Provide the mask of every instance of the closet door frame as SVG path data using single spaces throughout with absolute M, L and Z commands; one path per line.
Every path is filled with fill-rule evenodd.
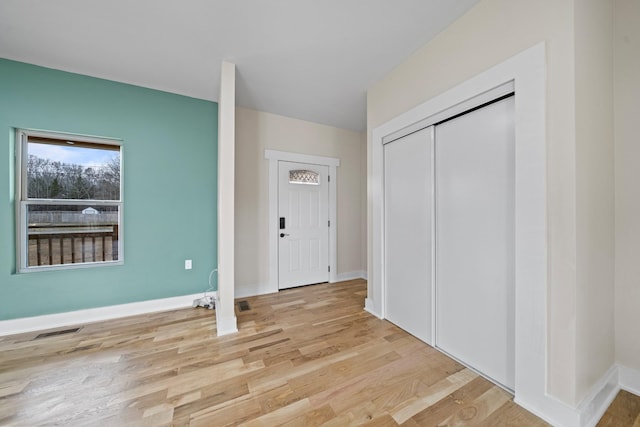
M 369 233 L 368 292 L 364 309 L 381 318 L 385 318 L 384 299 L 384 215 L 382 175 L 383 140 L 396 132 L 471 99 L 503 84 L 513 81 L 516 95 L 515 117 L 516 129 L 515 134 L 516 205 L 515 209 L 516 235 L 515 249 L 516 253 L 515 280 L 516 292 L 515 315 L 516 353 L 515 368 L 515 401 L 532 410 L 543 407 L 555 412 L 561 420 L 574 415 L 546 394 L 547 377 L 546 360 L 547 356 L 546 303 L 547 263 L 546 190 L 546 127 L 545 123 L 546 87 L 545 73 L 546 51 L 545 44 L 541 43 L 520 53 L 371 130 L 369 174 Z
M 457 335 L 444 335 L 442 331 L 459 332 L 467 328 L 464 321 L 449 317 L 449 321 L 443 323 L 442 316 L 451 309 L 442 305 L 449 285 L 463 287 L 463 282 L 444 283 L 442 266 L 451 264 L 456 258 L 447 258 L 446 262 L 438 255 L 441 248 L 450 246 L 450 240 L 441 236 L 441 225 L 451 217 L 464 217 L 470 210 L 454 212 L 439 220 L 441 209 L 440 200 L 450 200 L 440 191 L 443 184 L 439 181 L 446 167 L 437 160 L 445 151 L 451 155 L 448 144 L 471 143 L 468 148 L 475 151 L 480 161 L 485 151 L 472 134 L 461 141 L 445 141 L 438 137 L 441 126 L 451 132 L 452 125 L 461 132 L 460 124 L 476 119 L 478 114 L 489 117 L 492 124 L 497 120 L 504 121 L 505 128 L 498 131 L 498 138 L 505 146 L 499 147 L 492 143 L 493 137 L 487 140 L 489 152 L 508 154 L 508 163 L 502 165 L 507 178 L 507 193 L 490 192 L 489 200 L 510 205 L 506 229 L 499 228 L 511 242 L 515 240 L 513 223 L 515 218 L 514 205 L 515 170 L 513 127 L 514 85 L 509 82 L 443 112 L 399 131 L 387 138 L 383 138 L 384 184 L 383 193 L 384 223 L 384 284 L 385 318 L 425 342 L 435 347 L 509 391 L 513 390 L 515 351 L 514 336 L 515 287 L 513 274 L 515 249 L 513 244 L 486 247 L 492 261 L 505 263 L 506 271 L 491 269 L 489 275 L 496 274 L 507 281 L 494 284 L 482 280 L 477 284 L 493 294 L 494 299 L 487 301 L 495 309 L 477 308 L 473 304 L 463 311 L 484 312 L 487 317 L 477 318 L 475 323 L 467 327 L 476 328 L 484 322 L 486 327 L 470 337 L 471 343 Z M 420 180 L 416 187 L 424 192 L 425 201 L 418 192 L 415 196 L 398 182 Z M 473 171 L 486 167 L 463 155 Z M 491 212 L 495 209 L 493 203 L 479 207 L 481 211 Z M 482 336 L 487 339 L 489 344 L 472 343 Z M 506 316 L 507 326 L 501 329 L 501 315 Z M 503 260 L 498 253 L 507 248 L 509 252 Z M 467 291 L 478 292 L 476 284 L 472 283 Z M 429 242 L 423 242 L 421 232 L 424 228 Z M 494 126 L 485 127 L 482 121 L 477 125 L 493 132 Z M 473 301 L 487 299 L 486 295 L 476 295 Z M 404 151 L 405 158 L 400 166 L 398 155 Z M 490 188 L 499 189 L 501 182 L 493 182 Z M 392 164 L 387 164 L 391 148 L 396 153 L 391 156 Z M 476 235 L 478 229 L 467 230 L 470 235 Z M 458 274 L 462 270 L 454 268 L 449 273 Z M 484 164 L 489 165 L 491 161 L 484 158 Z M 475 221 L 472 214 L 466 221 Z M 421 271 L 425 265 L 428 275 Z M 481 183 L 485 176 L 478 176 Z M 457 164 L 448 164 L 455 169 Z

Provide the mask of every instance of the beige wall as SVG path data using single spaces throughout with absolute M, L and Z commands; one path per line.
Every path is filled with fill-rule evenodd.
M 370 144 L 371 130 L 398 115 L 530 47 L 544 40 L 547 51 L 547 88 L 546 95 L 548 250 L 547 318 L 548 322 L 548 391 L 570 405 L 578 403 L 612 363 L 611 338 L 613 332 L 611 294 L 613 279 L 613 212 L 611 208 L 612 174 L 611 117 L 606 110 L 612 101 L 605 88 L 590 88 L 590 84 L 610 84 L 611 73 L 606 66 L 607 25 L 589 36 L 589 31 L 606 20 L 606 6 L 590 0 L 576 8 L 573 0 L 482 0 L 474 8 L 396 68 L 368 92 L 368 135 Z M 576 107 L 577 99 L 595 103 L 600 95 L 604 105 Z M 603 124 L 593 124 L 594 117 L 604 112 Z M 579 66 L 595 66 L 595 70 L 575 70 Z M 587 44 L 591 41 L 596 43 L 592 52 Z M 598 18 L 597 13 L 605 11 L 605 18 Z M 578 355 L 578 350 L 591 353 Z M 371 226 L 367 234 L 371 242 Z M 576 43 L 575 37 L 585 38 Z M 595 327 L 593 336 L 588 334 Z
M 360 159 L 364 156 L 365 142 L 364 133 L 355 132 L 263 112 L 241 108 L 236 109 L 236 232 L 236 293 L 242 293 L 242 287 L 253 289 L 257 286 L 267 284 L 269 279 L 268 232 L 268 162 L 265 158 L 265 149 L 339 158 L 341 163 L 337 170 L 337 274 L 360 273 L 363 269 L 361 255 L 363 250 L 361 224 L 367 221 L 362 207 L 365 176 Z
M 614 45 L 614 70 L 615 152 L 616 179 L 615 184 L 616 196 L 616 263 L 615 267 L 616 279 L 615 297 L 616 309 L 616 358 L 619 363 L 640 371 L 640 141 L 637 128 L 640 117 L 640 2 L 636 0 L 616 0 L 614 4 L 615 12 Z
M 590 388 L 615 363 L 614 322 L 614 140 L 613 123 L 613 58 L 612 54 L 613 14 L 612 2 L 599 0 L 580 0 L 575 2 L 575 18 L 576 166 L 577 188 L 576 206 L 577 222 L 577 273 L 576 370 L 576 397 L 580 400 Z

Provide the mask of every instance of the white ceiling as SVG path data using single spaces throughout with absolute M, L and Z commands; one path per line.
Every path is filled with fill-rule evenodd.
M 241 106 L 353 130 L 364 130 L 366 126 L 366 90 L 407 57 L 475 4 L 479 0 L 0 0 L 0 57 L 214 101 L 218 101 L 221 60 L 227 60 L 237 65 L 236 102 Z

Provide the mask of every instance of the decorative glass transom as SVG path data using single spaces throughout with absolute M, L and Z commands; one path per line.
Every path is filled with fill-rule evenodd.
M 289 170 L 289 183 L 294 184 L 320 185 L 319 173 L 313 171 L 307 170 Z

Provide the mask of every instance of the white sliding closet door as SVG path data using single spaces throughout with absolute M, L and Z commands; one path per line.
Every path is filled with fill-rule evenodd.
M 509 97 L 441 124 L 435 127 L 436 235 L 436 342 L 437 347 L 508 388 L 514 390 L 515 352 L 514 319 L 515 298 L 514 265 L 515 236 L 514 227 L 515 169 L 514 150 L 514 97 Z
M 432 165 L 432 126 L 384 145 L 384 193 L 385 285 L 385 313 L 388 320 L 425 342 L 432 343 L 432 213 L 433 188 Z

